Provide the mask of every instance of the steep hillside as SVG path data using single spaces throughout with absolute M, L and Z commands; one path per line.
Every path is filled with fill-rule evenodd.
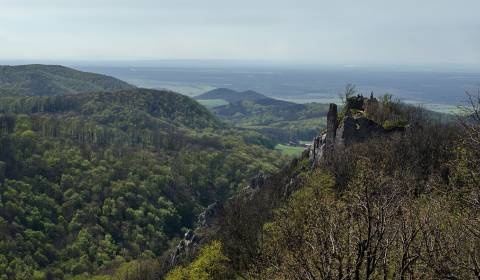
M 18 66 L 0 66 L 0 96 L 11 95 L 16 96 L 20 95 L 39 96 L 48 96 L 68 94 L 75 94 L 84 92 L 101 91 L 114 91 L 134 88 L 133 86 L 115 78 L 99 74 L 83 72 L 62 66 L 56 65 L 22 65 Z
M 155 266 L 158 271 L 174 266 L 165 279 L 194 279 L 193 275 L 200 272 L 217 279 L 406 279 L 475 279 L 479 267 L 475 261 L 480 255 L 478 185 L 480 165 L 478 158 L 478 147 L 480 119 L 455 124 L 432 120 L 428 111 L 393 102 L 389 99 L 379 100 L 353 96 L 348 98 L 343 110 L 339 114 L 334 103 L 329 107 L 327 132 L 318 137 L 303 154 L 280 172 L 269 176 L 259 176 L 242 192 L 223 203 L 213 204 L 200 216 L 197 230 L 186 234 L 184 240 L 161 262 Z M 478 112 L 480 105 L 475 105 L 473 112 Z
M 261 170 L 272 173 L 282 165 L 282 158 L 275 152 L 263 146 L 264 137 L 252 131 L 240 131 L 226 126 L 197 102 L 187 97 L 170 92 L 141 89 L 135 89 L 110 93 L 106 92 L 46 97 L 0 97 L 0 279 L 69 279 L 75 276 L 83 277 L 104 271 L 110 271 L 131 261 L 161 256 L 169 246 L 170 242 L 192 227 L 197 214 L 210 203 L 223 200 L 235 193 Z

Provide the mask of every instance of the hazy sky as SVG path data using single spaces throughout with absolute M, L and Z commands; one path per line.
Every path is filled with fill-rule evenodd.
M 422 64 L 441 63 L 480 64 L 480 0 L 288 0 L 129 0 L 0 0 L 0 59 L 108 60 L 169 59 L 213 59 L 264 60 L 337 64 Z

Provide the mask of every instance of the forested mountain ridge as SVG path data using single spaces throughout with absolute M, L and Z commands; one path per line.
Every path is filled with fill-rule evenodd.
M 251 131 L 243 131 L 227 126 L 194 100 L 171 92 L 140 89 L 57 96 L 1 97 L 0 106 L 0 279 L 69 279 L 76 276 L 82 277 L 114 269 L 133 260 L 151 259 L 162 255 L 171 241 L 193 226 L 197 214 L 208 204 L 232 195 L 260 171 L 273 172 L 282 165 L 282 159 L 278 153 L 264 147 L 266 137 Z
M 248 101 L 242 101 L 226 105 L 213 108 L 213 111 L 220 116 L 233 122 L 243 126 L 252 125 L 269 125 L 277 122 L 300 121 L 309 119 L 325 117 L 328 107 L 326 104 L 313 103 L 301 104 L 279 100 L 271 99 L 260 99 L 262 100 Z
M 131 89 L 135 87 L 120 80 L 104 75 L 79 71 L 66 67 L 58 65 L 46 65 L 35 64 L 31 65 L 7 66 L 0 66 L 0 96 L 11 95 L 15 96 L 22 95 L 31 95 L 35 96 L 40 95 L 50 96 L 55 95 L 72 94 L 96 91 L 115 91 L 125 89 Z
M 310 140 L 317 135 L 319 131 L 325 127 L 325 118 L 328 106 L 324 104 L 317 103 L 299 104 L 271 99 L 266 100 L 242 101 L 222 106 L 215 107 L 211 109 L 217 116 L 240 127 L 256 130 L 272 138 L 278 143 L 284 143 L 304 141 Z
M 167 274 L 166 279 L 195 279 L 195 275 L 208 275 L 209 279 L 444 279 L 478 279 L 480 250 L 480 211 L 478 183 L 480 177 L 479 147 L 480 99 L 474 100 L 464 119 L 460 118 L 457 123 L 432 120 L 430 112 L 395 102 L 387 95 L 379 100 L 350 96 L 338 114 L 335 105 L 330 106 L 326 133 L 319 136 L 303 154 L 280 172 L 252 181 L 249 188 L 224 203 L 215 205 L 207 213 L 210 219 L 194 232 L 188 234 L 172 253 L 175 267 Z M 151 271 L 160 271 L 173 261 L 171 257 L 156 266 L 150 263 Z
M 225 100 L 229 104 L 213 106 L 209 106 L 210 110 L 222 119 L 239 127 L 256 130 L 263 134 L 267 135 L 277 143 L 284 143 L 304 141 L 308 141 L 315 137 L 319 130 L 325 128 L 325 117 L 329 105 L 317 103 L 308 103 L 302 104 L 271 98 L 259 93 L 251 91 L 238 92 L 230 89 L 220 88 L 205 93 L 195 97 L 198 100 Z
M 172 92 L 166 91 L 143 89 L 132 89 L 113 92 L 96 92 L 72 95 L 59 96 L 25 97 L 1 97 L 0 113 L 32 114 L 39 113 L 47 113 L 55 115 L 75 115 L 93 118 L 101 124 L 106 124 L 113 122 L 126 121 L 131 118 L 137 118 L 137 121 L 129 120 L 138 127 L 145 126 L 145 121 L 156 119 L 161 121 L 191 128 L 221 127 L 223 124 L 205 108 L 190 98 L 186 96 Z M 143 117 L 145 120 L 138 119 Z

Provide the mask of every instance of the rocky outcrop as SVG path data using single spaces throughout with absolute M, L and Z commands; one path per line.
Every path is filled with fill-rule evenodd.
M 380 135 L 385 133 L 386 131 L 382 126 L 371 120 L 365 117 L 360 117 L 346 116 L 343 121 L 343 125 L 337 128 L 338 136 L 335 143 L 337 147 L 343 147 L 348 146 L 354 143 L 363 141 L 367 139 L 376 135 Z
M 336 137 L 338 125 L 338 118 L 337 105 L 332 103 L 331 102 L 327 116 L 327 127 L 325 133 L 319 136 L 315 137 L 312 144 L 309 148 L 309 157 L 314 166 L 320 161 L 326 158 L 329 154 L 333 153 L 334 145 L 336 141 Z
M 360 95 L 347 98 L 345 106 L 343 109 L 344 114 L 342 122 L 338 121 L 339 117 L 337 111 L 337 106 L 331 103 L 329 109 L 327 116 L 327 127 L 325 132 L 319 136 L 315 137 L 308 151 L 309 157 L 313 167 L 322 162 L 328 161 L 330 156 L 332 156 L 335 150 L 342 149 L 356 143 L 364 141 L 372 137 L 383 135 L 394 132 L 403 131 L 404 127 L 397 127 L 386 129 L 381 125 L 366 117 L 365 113 L 377 107 L 379 102 L 372 95 L 368 99 Z
M 373 96 L 368 99 L 359 96 L 348 99 L 343 111 L 344 115 L 340 122 L 336 104 L 330 104 L 327 116 L 327 127 L 324 133 L 314 138 L 312 144 L 304 152 L 301 158 L 293 160 L 291 164 L 278 174 L 271 174 L 267 176 L 262 173 L 257 174 L 251 181 L 249 185 L 243 189 L 233 197 L 222 203 L 217 202 L 210 205 L 199 216 L 196 229 L 188 231 L 182 240 L 170 255 L 166 267 L 170 268 L 181 263 L 184 258 L 192 258 L 203 243 L 209 242 L 209 237 L 213 236 L 215 232 L 221 230 L 223 220 L 230 210 L 235 209 L 235 201 L 251 202 L 251 206 L 256 203 L 255 197 L 269 197 L 271 203 L 274 200 L 286 201 L 288 197 L 302 186 L 303 178 L 301 174 L 310 168 L 327 161 L 336 151 L 375 136 L 390 133 L 397 130 L 385 129 L 379 124 L 367 118 L 363 112 L 371 106 L 376 106 L 377 101 Z M 310 166 L 303 164 L 307 158 L 312 165 Z M 233 223 L 238 223 L 237 219 L 233 219 Z
M 333 153 L 334 145 L 336 141 L 337 130 L 338 126 L 338 117 L 337 108 L 336 104 L 330 104 L 329 109 L 327 116 L 327 129 L 325 135 L 325 137 L 322 137 L 324 142 L 324 146 L 323 151 L 324 156 L 328 156 L 329 154 Z
M 223 203 L 216 202 L 211 204 L 198 216 L 197 227 L 193 230 L 188 230 L 185 234 L 183 240 L 182 239 L 173 251 L 164 266 L 167 270 L 173 267 L 178 264 L 180 259 L 188 258 L 194 255 L 196 250 L 200 245 L 201 237 L 199 237 L 198 232 L 202 230 L 211 227 L 215 219 L 223 209 Z
M 172 264 L 176 264 L 180 256 L 188 256 L 194 253 L 196 243 L 197 243 L 198 239 L 194 232 L 195 231 L 190 230 L 185 233 L 184 238 L 177 246 L 173 252 L 171 256 L 170 263 Z
M 178 264 L 183 259 L 193 257 L 196 251 L 201 245 L 204 240 L 203 236 L 205 231 L 215 229 L 217 220 L 221 217 L 226 203 L 228 204 L 229 200 L 235 198 L 233 197 L 223 203 L 217 202 L 210 204 L 198 217 L 198 218 L 195 230 L 190 230 L 185 233 L 184 237 L 171 253 L 164 266 L 167 271 Z M 236 195 L 241 197 L 250 198 L 264 186 L 269 178 L 269 177 L 260 172 L 252 179 L 250 185 Z
M 223 206 L 220 202 L 216 202 L 211 204 L 206 208 L 206 210 L 199 215 L 197 225 L 200 227 L 207 227 L 211 225 L 214 218 L 221 210 Z

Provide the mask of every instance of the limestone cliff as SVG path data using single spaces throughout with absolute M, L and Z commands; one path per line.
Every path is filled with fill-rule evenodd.
M 369 99 L 360 95 L 347 98 L 346 103 L 343 109 L 341 118 L 339 117 L 336 104 L 330 104 L 329 111 L 327 115 L 327 127 L 325 132 L 314 139 L 312 144 L 308 150 L 309 158 L 314 167 L 321 162 L 326 161 L 338 149 L 342 149 L 351 145 L 368 139 L 377 136 L 399 131 L 403 131 L 404 127 L 394 127 L 386 129 L 380 124 L 367 117 L 369 111 L 372 111 L 378 107 L 378 100 L 372 96 Z
M 313 143 L 304 152 L 300 158 L 294 160 L 279 173 L 266 176 L 261 173 L 251 180 L 250 184 L 233 197 L 226 201 L 213 203 L 199 216 L 196 229 L 186 233 L 184 238 L 167 258 L 165 265 L 167 269 L 179 264 L 184 260 L 193 257 L 198 248 L 210 239 L 224 227 L 223 219 L 237 210 L 244 211 L 249 209 L 249 205 L 253 208 L 259 208 L 257 200 L 270 205 L 261 206 L 267 209 L 273 209 L 286 199 L 303 185 L 301 173 L 306 172 L 322 163 L 328 164 L 329 158 L 334 156 L 336 151 L 365 140 L 371 137 L 380 136 L 404 129 L 397 127 L 386 129 L 381 125 L 368 118 L 368 111 L 377 106 L 378 102 L 373 96 L 368 99 L 361 96 L 349 97 L 340 114 L 338 113 L 336 104 L 330 104 L 327 116 L 327 128 L 322 134 L 314 138 Z M 239 200 L 244 208 L 237 209 Z M 263 213 L 254 213 L 253 215 L 261 215 Z M 243 211 L 241 215 L 247 215 Z M 258 198 L 263 196 L 263 200 Z M 236 223 L 241 221 L 232 221 Z

